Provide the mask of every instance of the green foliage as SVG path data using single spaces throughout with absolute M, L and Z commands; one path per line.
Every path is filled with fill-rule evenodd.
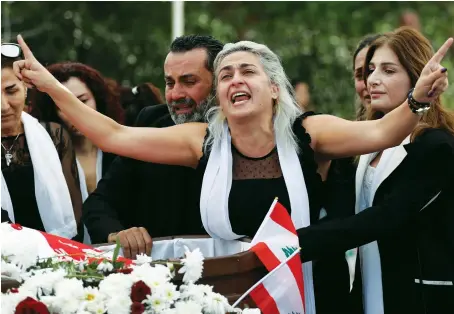
M 225 42 L 243 40 L 252 40 L 266 44 L 280 55 L 289 77 L 302 79 L 310 84 L 312 100 L 318 111 L 353 117 L 354 93 L 352 75 L 352 52 L 358 42 L 365 34 L 390 31 L 399 26 L 399 16 L 405 9 L 411 9 L 420 15 L 423 31 L 437 49 L 448 36 L 454 35 L 454 2 L 265 2 L 215 2 L 185 2 L 185 33 L 210 34 Z M 39 59 L 47 63 L 68 60 L 76 60 L 94 66 L 105 75 L 128 85 L 149 81 L 163 88 L 163 64 L 171 39 L 171 3 L 165 2 L 2 2 L 2 41 L 11 41 L 17 33 L 22 33 Z M 454 69 L 454 53 L 450 53 L 443 63 L 449 70 Z M 454 88 L 450 87 L 444 98 L 454 108 Z

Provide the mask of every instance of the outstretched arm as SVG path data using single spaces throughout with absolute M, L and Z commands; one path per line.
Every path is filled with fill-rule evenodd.
M 48 72 L 46 68 L 40 64 L 19 34 L 18 41 L 23 51 L 25 59 L 14 63 L 14 73 L 30 87 L 36 87 L 41 91 L 47 93 L 75 127 L 103 151 L 132 158 L 151 162 L 195 167 L 202 153 L 202 145 L 207 125 L 198 123 L 180 125 L 166 128 L 143 128 L 127 127 L 120 124 L 85 105 L 64 86 Z
M 318 115 L 309 117 L 303 120 L 303 124 L 313 139 L 312 146 L 320 159 L 326 159 L 339 158 L 370 153 L 399 145 L 413 130 L 419 121 L 420 117 L 412 112 L 407 101 L 378 120 L 368 121 L 350 121 L 327 115 Z M 447 73 L 440 64 L 444 56 L 454 41 L 451 37 L 435 54 L 422 71 L 414 89 L 413 96 L 417 101 L 427 103 L 433 102 L 448 86 Z M 427 95 L 432 91 L 431 98 Z
M 347 218 L 338 219 L 302 228 L 297 231 L 301 248 L 301 255 L 304 261 L 319 259 L 334 253 L 340 253 L 359 246 L 394 235 L 423 211 L 436 209 L 426 205 L 432 201 L 436 202 L 438 197 L 442 197 L 452 193 L 452 179 L 454 175 L 454 167 L 452 161 L 454 157 L 454 140 L 446 135 L 439 136 L 441 131 L 436 130 L 430 134 L 423 134 L 424 141 L 417 151 L 410 152 L 400 166 L 405 166 L 407 170 L 414 169 L 414 171 L 405 171 L 406 176 L 401 175 L 393 183 L 392 193 L 374 206 L 366 209 L 357 214 Z M 442 205 L 435 206 L 448 206 L 446 202 Z

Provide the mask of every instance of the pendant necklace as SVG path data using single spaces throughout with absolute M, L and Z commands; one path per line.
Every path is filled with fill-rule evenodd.
M 18 134 L 15 139 L 14 139 L 12 144 L 9 149 L 5 149 L 7 148 L 5 147 L 2 142 L 1 145 L 5 151 L 5 158 L 7 166 L 9 166 L 11 162 L 13 155 L 11 154 L 11 150 L 12 150 L 14 146 L 16 141 L 18 138 L 20 134 Z

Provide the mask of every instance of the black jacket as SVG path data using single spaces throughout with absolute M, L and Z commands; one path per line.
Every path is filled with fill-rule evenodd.
M 188 234 L 194 233 L 190 225 L 185 223 L 187 213 L 198 211 L 199 203 L 193 192 L 194 169 L 185 167 L 156 164 L 145 162 L 123 157 L 117 157 L 111 165 L 109 170 L 99 182 L 97 188 L 88 198 L 83 206 L 83 221 L 87 228 L 93 243 L 105 243 L 109 234 L 133 227 L 144 227 L 154 237 Z M 159 105 L 144 108 L 138 116 L 136 126 L 143 127 L 166 127 L 175 125 L 171 118 L 166 105 Z
M 362 293 L 361 289 L 355 289 L 350 292 L 350 274 L 345 252 L 336 251 L 331 254 L 313 262 L 313 279 L 317 314 L 363 314 L 362 297 Z M 332 160 L 326 181 L 323 184 L 323 196 L 322 205 L 328 215 L 317 221 L 311 221 L 311 224 L 322 224 L 327 221 L 346 218 L 355 214 L 355 179 L 356 165 L 352 158 Z M 356 264 L 355 280 L 361 281 L 359 263 Z
M 307 260 L 319 259 L 336 251 L 341 252 L 377 240 L 381 262 L 384 309 L 386 314 L 402 313 L 439 314 L 454 313 L 454 137 L 443 130 L 431 129 L 415 139 L 412 143 L 398 147 L 395 154 L 387 163 L 386 170 L 381 172 L 376 192 L 373 198 L 373 206 L 353 216 L 303 228 L 298 231 L 300 240 L 302 259 Z M 361 182 L 365 167 L 359 163 L 356 181 L 357 189 Z

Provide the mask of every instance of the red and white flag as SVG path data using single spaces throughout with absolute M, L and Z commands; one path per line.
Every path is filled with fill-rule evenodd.
M 303 274 L 301 260 L 299 254 L 300 251 L 298 238 L 295 227 L 287 210 L 276 200 L 275 200 L 251 243 L 251 249 L 258 257 L 265 266 L 269 272 L 262 280 L 255 285 L 240 298 L 237 303 L 249 294 L 256 304 L 264 314 L 290 313 L 299 314 L 305 313 L 304 306 L 304 293 Z
M 58 236 L 43 232 L 33 229 L 24 227 L 18 224 L 9 224 L 10 230 L 6 235 L 14 237 L 17 239 L 23 239 L 23 241 L 27 241 L 27 239 L 33 239 L 33 243 L 36 245 L 39 258 L 45 258 L 52 257 L 57 255 L 70 257 L 75 260 L 84 260 L 87 258 L 97 257 L 101 259 L 110 257 L 106 253 L 91 246 Z M 126 262 L 124 263 L 128 265 L 133 261 L 122 257 L 118 257 L 118 261 Z M 2 239 L 3 242 L 8 239 Z

